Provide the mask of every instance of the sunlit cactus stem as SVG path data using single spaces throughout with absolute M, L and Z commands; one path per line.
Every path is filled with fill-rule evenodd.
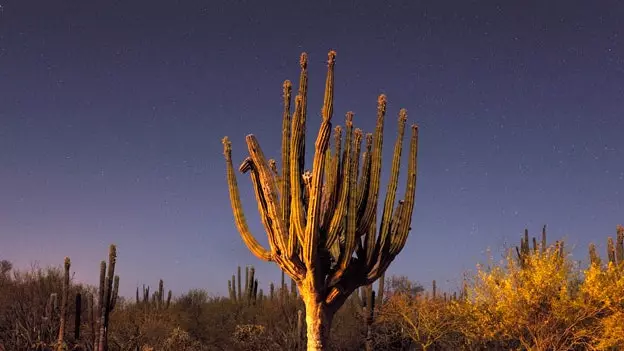
M 387 189 L 381 213 L 377 219 L 381 173 L 383 134 L 387 103 L 386 95 L 380 95 L 377 104 L 376 128 L 373 134 L 365 134 L 354 126 L 354 112 L 346 113 L 345 128 L 332 128 L 334 92 L 334 70 L 336 53 L 330 50 L 320 126 L 315 144 L 312 166 L 307 171 L 305 165 L 307 106 L 308 57 L 304 52 L 300 59 L 301 72 L 293 110 L 291 111 L 291 83 L 287 80 L 283 86 L 283 94 L 281 166 L 265 156 L 255 136 L 251 134 L 246 137 L 249 155 L 238 168 L 241 172 L 249 174 L 257 202 L 261 221 L 268 238 L 268 248 L 263 247 L 251 233 L 244 215 L 232 158 L 232 147 L 229 138 L 223 138 L 229 193 L 236 227 L 249 250 L 261 260 L 275 262 L 296 284 L 306 309 L 306 317 L 308 350 L 324 350 L 328 348 L 329 333 L 333 316 L 355 289 L 371 284 L 380 278 L 405 245 L 410 228 L 415 198 L 417 172 L 418 128 L 415 124 L 411 128 L 405 191 L 402 200 L 396 200 L 407 113 L 405 109 L 400 110 L 398 116 L 398 131 L 393 153 Z M 287 294 L 287 289 L 282 279 L 280 295 Z M 334 146 L 330 148 L 333 130 Z

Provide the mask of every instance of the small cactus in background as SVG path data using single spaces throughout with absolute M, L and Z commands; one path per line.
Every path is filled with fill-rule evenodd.
M 150 286 L 143 284 L 142 287 L 142 298 L 140 298 L 139 289 L 138 287 L 136 288 L 135 297 L 137 305 L 141 305 L 145 308 L 168 309 L 171 303 L 172 295 L 172 291 L 170 290 L 167 291 L 167 298 L 165 299 L 164 279 L 159 279 L 158 290 L 153 292 L 150 298 Z
M 608 262 L 616 266 L 620 265 L 624 265 L 624 226 L 620 225 L 616 225 L 616 237 L 614 241 L 613 237 L 607 237 L 607 256 Z M 597 252 L 595 245 L 592 243 L 590 243 L 589 248 L 589 253 L 590 263 L 600 266 L 602 265 L 602 262 L 600 256 Z
M 96 340 L 98 351 L 108 351 L 108 330 L 110 314 L 113 310 L 115 306 L 117 298 L 119 281 L 119 277 L 114 275 L 117 256 L 116 247 L 115 245 L 110 245 L 109 252 L 109 258 L 108 271 L 106 271 L 106 261 L 101 261 L 100 281 L 98 306 L 99 316 L 99 329 L 98 336 Z
M 70 272 L 71 262 L 69 257 L 65 257 L 64 264 L 64 274 L 62 284 L 61 300 L 60 313 L 60 321 L 58 338 L 57 345 L 57 351 L 62 351 L 65 345 L 64 340 L 64 336 L 66 327 L 67 309 L 69 288 L 70 278 Z
M 620 225 L 619 224 L 616 228 L 616 257 L 618 264 L 623 264 L 624 262 L 624 226 Z
M 531 254 L 544 253 L 548 247 L 546 237 L 546 224 L 542 228 L 541 239 L 541 243 L 538 245 L 536 237 L 533 237 L 532 240 L 533 247 L 531 250 L 529 238 L 528 229 L 524 229 L 524 236 L 520 242 L 520 247 L 516 246 L 515 248 L 517 256 L 518 261 L 521 267 L 525 267 L 528 258 Z M 559 257 L 563 257 L 564 253 L 564 245 L 563 241 L 556 241 L 554 245 L 555 250 L 557 250 Z
M 595 265 L 599 267 L 602 265 L 602 261 L 599 254 L 597 253 L 596 246 L 592 243 L 590 243 L 589 248 L 589 252 L 590 264 Z
M 259 294 L 258 281 L 255 277 L 255 269 L 253 266 L 245 268 L 245 283 L 244 288 L 240 288 L 240 284 L 237 292 L 236 288 L 236 284 L 241 282 L 241 268 L 239 265 L 236 276 L 232 274 L 232 279 L 228 281 L 228 288 L 229 296 L 232 301 L 249 303 L 253 304 L 259 300 Z M 244 293 L 240 291 L 244 289 Z

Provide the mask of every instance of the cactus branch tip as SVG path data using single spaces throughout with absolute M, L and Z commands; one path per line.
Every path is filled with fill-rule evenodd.
M 330 50 L 328 53 L 328 63 L 329 65 L 333 65 L 335 62 L 336 55 L 336 51 L 334 50 Z
M 399 112 L 399 121 L 402 122 L 406 121 L 407 119 L 407 110 L 404 108 L 402 108 Z
M 222 142 L 224 149 L 224 154 L 227 158 L 227 156 L 231 155 L 231 142 L 227 136 L 225 136 L 222 138 Z
M 378 98 L 378 104 L 383 105 L 381 104 L 385 105 L 387 102 L 387 96 L 384 94 L 380 94 Z
M 288 92 L 292 88 L 292 84 L 290 80 L 286 79 L 283 83 L 283 87 L 285 91 L 287 90 Z
M 308 60 L 308 56 L 306 52 L 302 52 L 300 56 L 300 65 L 302 69 L 306 69 L 307 67 Z
M 354 113 L 351 111 L 350 111 L 346 113 L 346 123 L 349 127 L 350 124 L 351 126 L 353 122 Z
M 243 173 L 244 174 L 253 169 L 253 162 L 251 158 L 252 157 L 248 157 L 246 158 L 245 158 L 239 167 L 239 172 Z

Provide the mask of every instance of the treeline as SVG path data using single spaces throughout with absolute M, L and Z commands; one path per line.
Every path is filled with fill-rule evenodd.
M 624 228 L 618 225 L 615 237 L 606 239 L 607 255 L 600 255 L 593 244 L 589 248 L 589 265 L 582 267 L 571 258 L 562 240 L 547 244 L 545 227 L 540 238 L 530 238 L 527 231 L 518 246 L 507 250 L 504 260 L 479 265 L 475 274 L 467 276 L 457 292 L 440 292 L 434 280 L 426 289 L 404 277 L 388 277 L 382 285 L 364 287 L 354 293 L 336 316 L 332 327 L 331 342 L 334 350 L 624 350 Z M 267 292 L 261 289 L 253 267 L 235 269 L 231 280 L 227 282 L 230 294 L 226 297 L 211 297 L 203 290 L 192 290 L 174 298 L 161 279 L 151 293 L 149 286 L 137 287 L 136 297 L 128 300 L 117 295 L 120 279 L 114 273 L 116 253 L 112 245 L 108 260 L 100 265 L 100 285 L 93 287 L 73 282 L 70 276 L 71 261 L 67 257 L 64 266 L 56 268 L 34 268 L 29 271 L 15 270 L 8 261 L 0 261 L 0 351 L 38 350 L 95 350 L 99 351 L 172 350 L 188 351 L 213 350 L 305 350 L 305 309 L 293 282 L 283 275 L 279 284 L 269 283 Z

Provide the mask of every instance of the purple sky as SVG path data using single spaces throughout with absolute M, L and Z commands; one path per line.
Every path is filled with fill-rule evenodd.
M 318 131 L 328 49 L 337 49 L 335 123 L 343 124 L 344 112 L 354 110 L 356 126 L 372 132 L 377 94 L 389 95 L 384 168 L 387 172 L 399 107 L 408 108 L 409 122 L 420 123 L 419 181 L 412 230 L 406 247 L 388 270 L 427 284 L 434 278 L 444 290 L 459 287 L 462 273 L 484 259 L 488 246 L 498 258 L 503 247 L 517 244 L 525 227 L 534 235 L 547 223 L 551 240 L 565 237 L 576 258 L 585 260 L 588 242 L 595 241 L 603 254 L 606 239 L 624 219 L 624 32 L 624 5 L 617 1 L 524 1 L 522 6 L 490 1 L 395 1 L 391 2 L 319 1 L 108 1 L 104 2 L 4 0 L 0 12 L 0 256 L 24 268 L 36 260 L 42 265 L 60 265 L 68 254 L 78 279 L 94 284 L 98 276 L 98 261 L 107 257 L 107 245 L 117 243 L 121 293 L 132 296 L 137 284 L 157 285 L 159 277 L 177 294 L 196 287 L 217 294 L 226 293 L 227 281 L 238 265 L 255 264 L 262 288 L 279 279 L 278 269 L 251 256 L 234 227 L 226 184 L 221 138 L 227 134 L 233 142 L 233 155 L 236 165 L 248 155 L 243 136 L 254 132 L 267 155 L 278 158 L 281 121 L 281 86 L 284 79 L 298 80 L 298 55 L 305 50 L 310 56 L 309 146 Z M 248 177 L 238 176 L 251 229 L 262 242 L 266 242 Z

